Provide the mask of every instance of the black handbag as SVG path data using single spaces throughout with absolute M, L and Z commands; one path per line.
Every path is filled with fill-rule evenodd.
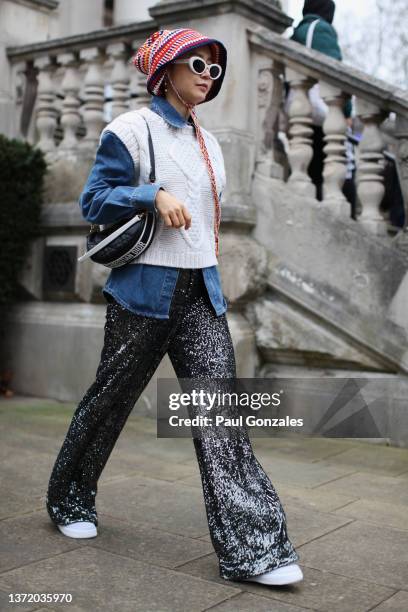
M 87 250 L 85 254 L 78 258 L 79 263 L 89 258 L 96 263 L 112 268 L 116 268 L 125 265 L 139 256 L 149 247 L 153 239 L 157 226 L 159 213 L 155 210 L 154 212 L 148 211 L 139 212 L 110 225 L 101 230 L 99 225 L 92 224 L 87 239 Z M 151 183 L 155 183 L 155 161 L 153 144 L 149 126 L 147 121 L 144 117 L 148 131 L 149 149 L 151 168 L 149 179 Z

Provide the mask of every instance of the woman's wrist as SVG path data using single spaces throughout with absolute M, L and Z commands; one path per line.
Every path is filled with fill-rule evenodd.
M 160 187 L 157 191 L 154 203 L 154 206 L 155 212 L 159 212 L 157 208 L 158 198 L 159 194 L 161 190 L 165 191 L 166 190 L 162 187 Z

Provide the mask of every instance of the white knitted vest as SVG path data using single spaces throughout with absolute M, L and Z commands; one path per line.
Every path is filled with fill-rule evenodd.
M 185 268 L 201 268 L 218 264 L 215 252 L 214 219 L 214 203 L 209 173 L 195 134 L 194 126 L 175 127 L 167 122 L 164 118 L 146 106 L 139 109 L 121 114 L 106 126 L 101 135 L 107 130 L 116 134 L 127 148 L 133 160 L 136 173 L 136 185 L 149 183 L 150 163 L 147 127 L 143 115 L 149 123 L 155 154 L 156 180 L 163 188 L 182 202 L 191 214 L 192 221 L 190 229 L 167 227 L 160 214 L 155 236 L 147 250 L 130 263 L 135 264 L 143 263 Z M 223 191 L 226 181 L 224 161 L 221 148 L 215 136 L 201 127 L 215 175 L 218 195 Z

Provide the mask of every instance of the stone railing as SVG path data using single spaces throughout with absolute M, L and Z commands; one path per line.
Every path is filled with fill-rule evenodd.
M 378 208 L 384 194 L 383 173 L 383 151 L 385 147 L 381 124 L 393 112 L 396 116 L 397 158 L 406 208 L 408 201 L 408 92 L 396 89 L 386 82 L 376 79 L 360 71 L 274 33 L 261 26 L 247 29 L 248 39 L 254 51 L 273 60 L 272 77 L 274 90 L 278 91 L 279 100 L 272 107 L 275 113 L 279 113 L 279 102 L 282 98 L 282 80 L 288 82 L 293 92 L 288 110 L 289 136 L 289 150 L 288 155 L 292 172 L 288 180 L 293 190 L 308 196 L 314 195 L 314 189 L 307 171 L 313 153 L 312 144 L 312 109 L 308 94 L 309 90 L 315 83 L 319 83 L 320 94 L 329 109 L 323 127 L 326 142 L 325 149 L 323 203 L 334 208 L 341 214 L 350 216 L 350 208 L 342 192 L 346 171 L 345 141 L 346 125 L 343 109 L 347 95 L 355 95 L 357 115 L 364 124 L 363 138 L 359 146 L 357 180 L 357 191 L 362 209 L 357 219 L 371 232 L 377 235 L 387 235 L 385 219 Z M 269 118 L 268 124 L 274 124 L 274 118 Z
M 346 122 L 342 110 L 347 94 L 355 95 L 358 115 L 364 124 L 364 134 L 359 149 L 358 194 L 362 209 L 357 221 L 377 235 L 386 235 L 386 222 L 378 207 L 384 194 L 383 173 L 383 138 L 380 125 L 391 112 L 396 114 L 396 136 L 398 140 L 398 160 L 405 202 L 408 202 L 408 97 L 406 91 L 397 90 L 388 84 L 289 40 L 261 26 L 247 28 L 248 41 L 256 52 L 272 60 L 274 89 L 282 97 L 282 79 L 289 81 L 293 94 L 289 110 L 289 161 L 291 166 L 290 185 L 295 191 L 313 197 L 314 189 L 306 169 L 312 157 L 312 110 L 307 91 L 317 82 L 329 110 L 323 128 L 325 133 L 324 202 L 345 215 L 350 213 L 342 189 L 346 170 L 345 141 Z M 28 136 L 46 153 L 49 161 L 82 153 L 93 157 L 101 131 L 107 121 L 125 111 L 145 105 L 149 98 L 145 88 L 145 78 L 129 65 L 130 57 L 156 26 L 152 20 L 127 26 L 108 28 L 83 35 L 67 37 L 38 44 L 8 48 L 8 56 L 16 72 L 33 75 L 39 86 L 26 88 L 27 92 L 37 92 Z M 279 112 L 280 99 L 269 113 Z M 51 191 L 50 201 L 62 201 Z M 268 116 L 268 125 L 274 124 L 274 117 Z M 21 123 L 28 124 L 27 117 L 21 117 Z M 30 109 L 30 103 L 22 106 Z
M 33 75 L 38 83 L 33 117 L 28 137 L 51 158 L 49 154 L 82 150 L 94 152 L 99 139 L 99 135 L 107 120 L 145 103 L 148 97 L 142 75 L 128 65 L 135 51 L 155 27 L 155 21 L 147 21 L 126 26 L 107 28 L 82 35 L 66 37 L 37 44 L 7 48 L 7 53 L 16 74 Z M 20 124 L 26 122 L 26 118 L 21 117 Z

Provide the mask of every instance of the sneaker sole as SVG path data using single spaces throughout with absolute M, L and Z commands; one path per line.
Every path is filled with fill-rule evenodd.
M 96 531 L 91 529 L 86 531 L 80 530 L 82 531 L 65 531 L 65 527 L 69 527 L 67 526 L 61 525 L 57 525 L 58 529 L 66 536 L 69 537 L 76 539 L 90 538 L 98 536 Z
M 303 580 L 303 575 L 298 574 L 294 575 L 287 574 L 289 575 L 281 575 L 278 577 L 268 579 L 259 577 L 258 579 L 254 579 L 258 577 L 248 578 L 244 579 L 244 580 L 266 585 L 277 586 L 292 584 Z

